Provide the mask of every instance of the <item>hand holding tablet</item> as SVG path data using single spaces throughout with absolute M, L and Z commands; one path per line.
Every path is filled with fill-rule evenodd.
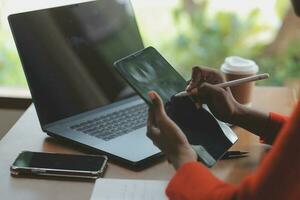
M 115 68 L 121 75 L 142 98 L 151 106 L 151 102 L 148 96 L 148 92 L 152 90 L 156 91 L 161 97 L 165 105 L 166 111 L 169 116 L 182 130 L 186 136 L 190 144 L 194 146 L 201 161 L 208 166 L 213 166 L 220 157 L 236 142 L 237 136 L 224 123 L 219 121 L 210 113 L 208 108 L 196 109 L 192 100 L 191 97 L 177 98 L 171 98 L 176 94 L 184 90 L 186 86 L 186 82 L 178 72 L 152 47 L 147 48 L 142 50 L 128 56 L 114 63 Z

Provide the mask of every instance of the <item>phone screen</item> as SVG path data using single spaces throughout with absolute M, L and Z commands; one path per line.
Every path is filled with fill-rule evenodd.
M 27 151 L 21 153 L 12 165 L 23 168 L 37 168 L 65 170 L 91 171 L 96 171 L 100 170 L 103 164 L 106 161 L 104 157 L 100 156 L 82 155 L 74 155 L 62 154 L 50 153 L 28 152 Z
M 129 83 L 142 97 L 149 105 L 151 101 L 148 96 L 148 92 L 152 90 L 156 91 L 162 98 L 163 102 L 165 103 L 170 100 L 172 96 L 184 90 L 186 86 L 186 82 L 183 78 L 153 47 L 149 47 L 145 49 L 127 57 L 119 61 L 115 62 L 115 67 Z

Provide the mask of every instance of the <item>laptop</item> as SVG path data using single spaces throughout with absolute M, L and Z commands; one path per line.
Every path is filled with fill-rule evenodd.
M 83 146 L 107 155 L 111 158 L 132 166 L 140 166 L 150 160 L 161 155 L 161 153 L 146 136 L 147 107 L 143 100 L 128 86 L 113 68 L 113 62 L 144 47 L 137 25 L 132 7 L 129 0 L 98 0 L 78 4 L 21 13 L 10 15 L 8 18 L 34 103 L 42 129 L 47 134 L 56 138 L 71 141 Z

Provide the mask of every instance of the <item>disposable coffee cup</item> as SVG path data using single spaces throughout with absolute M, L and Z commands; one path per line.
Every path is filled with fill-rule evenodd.
M 251 76 L 256 75 L 259 70 L 259 68 L 256 63 L 252 60 L 246 59 L 236 56 L 226 57 L 224 64 L 221 66 L 221 70 L 224 75 L 225 75 L 226 81 L 229 81 L 244 78 Z M 236 101 L 247 106 L 251 106 L 252 102 L 252 95 L 255 84 L 255 82 L 249 82 L 236 86 L 230 87 L 232 94 Z

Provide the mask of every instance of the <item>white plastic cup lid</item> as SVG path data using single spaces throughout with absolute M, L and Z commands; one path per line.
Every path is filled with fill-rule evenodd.
M 259 70 L 259 68 L 256 63 L 252 60 L 246 59 L 236 56 L 231 56 L 226 58 L 224 63 L 221 67 L 221 71 L 224 73 L 231 74 L 239 75 L 256 74 Z

